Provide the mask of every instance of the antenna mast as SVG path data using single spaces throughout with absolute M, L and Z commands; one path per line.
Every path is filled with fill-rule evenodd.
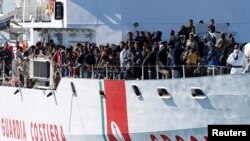
M 3 5 L 3 0 L 0 0 L 0 14 L 3 14 L 3 9 L 2 11 Z

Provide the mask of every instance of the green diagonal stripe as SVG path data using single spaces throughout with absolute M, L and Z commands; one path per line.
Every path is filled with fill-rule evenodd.
M 107 139 L 105 135 L 105 125 L 104 110 L 104 101 L 103 96 L 100 96 L 101 108 L 102 123 L 102 135 L 104 139 L 104 141 L 107 141 Z M 99 82 L 99 90 L 103 90 L 102 86 L 102 82 L 100 80 Z

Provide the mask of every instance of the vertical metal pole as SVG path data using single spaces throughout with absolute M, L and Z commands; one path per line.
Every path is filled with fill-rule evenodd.
M 160 66 L 156 65 L 156 70 L 157 76 L 156 77 L 158 81 L 159 78 L 159 67 Z
M 116 79 L 115 76 L 115 72 L 113 70 L 112 75 L 112 79 L 115 80 Z
M 41 15 L 40 16 L 42 21 L 44 21 L 45 18 L 44 17 L 45 13 L 44 8 L 45 10 L 44 4 L 45 6 L 44 0 L 41 0 L 41 4 L 40 9 L 41 10 L 40 13 Z
M 11 86 L 14 87 L 15 86 L 14 77 L 14 66 L 13 68 L 14 64 L 14 58 L 11 63 L 12 63 L 11 66 L 12 66 L 11 69 Z M 26 83 L 25 82 L 26 82 L 25 79 L 25 75 L 24 77 L 24 87 Z M 24 69 L 24 71 L 25 71 L 25 70 Z M 25 74 L 25 73 L 24 72 L 24 74 Z M 19 83 L 19 85 L 20 85 L 20 84 Z
M 215 66 L 213 64 L 213 77 L 215 74 Z
M 144 65 L 142 65 L 142 74 L 141 79 L 144 80 Z
M 3 14 L 3 9 L 2 11 L 3 5 L 3 0 L 0 0 L 0 14 Z
M 23 24 L 25 22 L 25 18 L 26 6 L 26 0 L 24 0 L 23 3 Z
M 51 88 L 54 88 L 54 76 L 53 78 L 54 74 L 54 70 L 53 63 L 53 58 L 50 62 L 49 60 L 50 66 L 50 79 L 49 77 L 50 81 L 50 84 Z
M 183 77 L 184 79 L 185 77 L 185 65 L 182 65 Z
M 5 65 L 3 60 L 2 63 L 2 68 L 3 66 L 2 71 L 2 86 L 4 83 L 5 79 L 4 74 L 5 76 Z
M 91 78 L 94 79 L 94 67 L 92 65 L 91 70 Z
M 120 71 L 118 65 L 117 67 L 117 74 L 116 72 L 117 76 L 117 79 L 120 80 L 121 78 L 121 69 Z
M 80 76 L 78 77 L 83 78 L 83 75 L 82 70 L 83 72 L 82 66 L 79 66 Z
M 108 66 L 106 64 L 106 79 L 108 79 Z
M 68 77 L 72 77 L 71 72 L 72 74 L 71 68 L 72 67 L 68 67 Z

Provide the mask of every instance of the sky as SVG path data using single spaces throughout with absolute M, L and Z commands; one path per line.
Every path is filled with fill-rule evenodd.
M 7 13 L 13 11 L 14 9 L 13 2 L 14 4 L 15 0 L 3 0 L 3 13 Z

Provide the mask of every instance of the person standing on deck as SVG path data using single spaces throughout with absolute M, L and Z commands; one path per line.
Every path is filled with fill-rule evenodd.
M 231 65 L 232 65 L 231 71 L 230 74 L 238 74 L 242 73 L 244 69 L 243 70 L 243 66 L 246 62 L 246 58 L 245 56 L 239 48 L 239 45 L 235 45 L 234 48 L 233 54 L 232 52 L 227 59 L 227 63 Z

